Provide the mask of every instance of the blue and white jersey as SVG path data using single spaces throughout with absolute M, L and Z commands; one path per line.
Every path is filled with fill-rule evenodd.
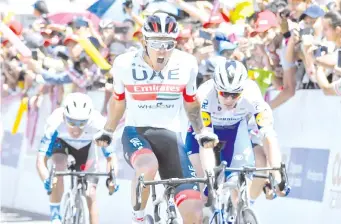
M 223 109 L 218 100 L 217 92 L 215 89 L 213 80 L 208 80 L 198 88 L 197 96 L 201 103 L 202 111 L 202 117 L 203 117 L 205 126 L 213 129 L 230 128 L 237 125 L 237 126 L 242 122 L 248 123 L 249 120 L 254 118 L 255 122 L 254 126 L 257 130 L 261 139 L 268 134 L 274 132 L 273 127 L 273 120 L 272 111 L 269 105 L 264 100 L 259 88 L 255 82 L 251 80 L 247 80 L 245 84 L 244 90 L 234 109 L 230 110 Z
M 273 128 L 273 118 L 271 108 L 264 100 L 259 88 L 255 82 L 251 80 L 247 80 L 243 92 L 233 110 L 224 109 L 219 103 L 217 91 L 215 89 L 213 80 L 209 80 L 201 85 L 197 92 L 197 96 L 201 103 L 202 112 L 202 116 L 205 127 L 214 132 L 218 137 L 222 145 L 222 158 L 230 164 L 232 164 L 232 161 L 241 158 L 248 164 L 252 163 L 251 153 L 253 155 L 249 130 L 252 129 L 252 131 L 259 141 L 257 143 L 253 141 L 251 142 L 258 144 L 263 140 L 265 136 L 276 134 Z M 190 127 L 187 133 L 186 140 L 186 150 L 188 155 L 199 153 L 199 146 L 194 136 L 195 134 L 192 128 Z
M 79 150 L 88 145 L 94 141 L 94 135 L 99 131 L 103 129 L 106 122 L 106 118 L 101 115 L 98 111 L 94 110 L 91 115 L 90 119 L 84 128 L 82 134 L 77 138 L 72 138 L 68 132 L 68 124 L 64 121 L 64 117 L 63 112 L 64 108 L 60 107 L 53 111 L 53 112 L 48 118 L 45 127 L 44 137 L 42 138 L 41 143 L 39 149 L 39 153 L 41 153 L 48 157 L 52 155 L 53 146 L 55 141 L 57 138 L 61 139 L 66 143 L 75 149 Z M 112 144 L 106 148 L 103 148 L 102 151 L 105 157 L 109 157 L 114 151 L 113 144 Z

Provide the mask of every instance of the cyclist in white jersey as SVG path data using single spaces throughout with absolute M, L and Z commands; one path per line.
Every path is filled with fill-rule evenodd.
M 70 155 L 74 157 L 75 161 L 75 166 L 78 171 L 82 170 L 93 171 L 97 170 L 97 149 L 92 142 L 96 133 L 103 129 L 106 119 L 101 115 L 99 111 L 94 110 L 91 98 L 83 93 L 70 93 L 65 100 L 64 107 L 57 108 L 48 118 L 45 128 L 45 132 L 40 145 L 36 164 L 39 175 L 44 184 L 45 189 L 51 193 L 50 198 L 50 205 L 51 219 L 53 224 L 61 223 L 60 207 L 60 203 L 63 193 L 64 186 L 62 177 L 58 177 L 56 185 L 51 190 L 50 185 L 51 181 L 56 181 L 49 179 L 49 172 L 47 168 L 47 163 L 48 159 L 52 158 L 53 162 L 56 166 L 56 171 L 65 171 L 67 164 L 67 156 Z M 95 195 L 98 178 L 88 177 L 88 205 L 90 214 L 91 224 L 99 223 L 97 211 L 98 210 Z M 103 153 L 107 160 L 107 172 L 113 167 L 117 172 L 117 159 L 112 146 L 107 147 L 101 147 Z M 116 190 L 114 186 L 108 186 L 111 192 Z
M 200 104 L 196 99 L 196 79 L 198 68 L 196 60 L 192 55 L 175 49 L 178 26 L 174 18 L 165 13 L 157 12 L 147 18 L 142 29 L 144 38 L 142 49 L 120 55 L 115 59 L 112 70 L 114 79 L 114 97 L 111 98 L 109 107 L 110 111 L 102 137 L 98 139 L 101 145 L 110 141 L 119 121 L 126 109 L 126 126 L 123 132 L 122 141 L 125 158 L 135 171 L 135 175 L 132 185 L 132 205 L 135 206 L 136 180 L 142 172 L 146 180 L 153 180 L 158 170 L 161 179 L 174 178 L 185 178 L 195 176 L 195 172 L 184 150 L 184 146 L 181 136 L 182 127 L 181 122 L 181 108 L 183 104 L 190 122 L 197 133 L 196 137 L 206 148 L 218 142 L 215 135 L 205 130 L 201 119 Z M 184 184 L 177 187 L 175 200 L 185 224 L 202 224 L 202 209 L 203 205 L 197 184 Z M 133 223 L 144 223 L 144 211 L 149 195 L 149 187 L 143 191 L 142 200 L 142 210 L 133 212 Z
M 281 156 L 275 132 L 273 128 L 273 119 L 271 110 L 269 106 L 263 99 L 259 88 L 255 82 L 248 79 L 247 71 L 244 65 L 238 61 L 221 58 L 218 62 L 212 79 L 207 81 L 199 87 L 197 94 L 198 99 L 202 102 L 202 116 L 204 120 L 204 125 L 210 128 L 219 138 L 219 149 L 216 148 L 216 160 L 209 160 L 201 155 L 203 150 L 199 150 L 199 146 L 193 137 L 194 132 L 190 126 L 186 140 L 186 149 L 196 170 L 201 170 L 200 163 L 205 168 L 211 168 L 220 163 L 219 159 L 227 162 L 229 167 L 238 168 L 246 165 L 250 166 L 254 166 L 254 155 L 248 130 L 248 120 L 251 116 L 255 117 L 260 136 L 263 142 L 265 150 L 271 166 L 280 166 L 281 160 Z M 274 173 L 275 178 L 278 183 L 278 194 L 283 197 L 287 191 L 286 184 L 282 179 L 279 172 Z M 230 173 L 225 174 L 230 178 Z

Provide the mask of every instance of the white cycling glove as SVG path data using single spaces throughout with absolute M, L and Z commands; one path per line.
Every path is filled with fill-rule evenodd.
M 195 137 L 201 147 L 204 147 L 205 143 L 213 143 L 213 145 L 217 144 L 219 141 L 218 136 L 214 133 L 204 129 L 201 133 L 195 135 Z

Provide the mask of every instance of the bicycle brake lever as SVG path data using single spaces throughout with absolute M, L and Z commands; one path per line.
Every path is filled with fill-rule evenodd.
M 46 193 L 49 195 L 51 195 L 53 186 L 53 180 L 55 175 L 55 171 L 56 167 L 55 164 L 52 164 L 52 165 L 49 175 L 50 185 L 50 189 L 52 189 L 48 192 Z
M 138 182 L 136 188 L 136 204 L 134 206 L 134 210 L 140 210 L 142 201 L 142 191 L 144 187 L 144 174 L 141 174 L 138 179 Z
M 114 169 L 112 169 L 110 170 L 109 179 L 110 181 L 113 186 L 115 186 L 115 189 L 113 192 L 109 192 L 109 195 L 112 195 L 117 191 L 116 188 L 118 188 L 117 184 L 116 186 L 116 179 L 114 171 Z

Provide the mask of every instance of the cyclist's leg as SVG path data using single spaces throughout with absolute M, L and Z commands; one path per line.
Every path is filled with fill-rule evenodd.
M 84 171 L 95 172 L 99 170 L 97 169 L 98 163 L 98 158 L 96 149 L 94 146 L 94 144 L 90 143 L 90 144 L 78 150 L 77 150 L 73 148 L 69 148 L 69 153 L 75 158 L 76 162 L 75 167 L 77 171 Z M 99 223 L 99 215 L 97 203 L 96 198 L 96 189 L 99 178 L 97 177 L 92 176 L 87 178 L 88 185 L 86 193 L 86 197 L 89 211 L 90 218 L 90 222 L 91 224 L 95 224 Z
M 50 206 L 51 218 L 52 220 L 56 219 L 60 219 L 61 221 L 60 207 L 60 203 L 64 192 L 64 188 L 63 177 L 57 177 L 57 182 L 52 191 L 50 197 Z M 65 147 L 67 146 L 64 141 L 58 138 L 57 138 L 53 146 L 52 153 L 52 159 L 53 165 L 54 163 L 56 167 L 56 171 L 65 171 L 65 170 L 67 166 L 67 157 L 65 153 Z
M 268 164 L 266 156 L 263 150 L 265 150 L 263 148 L 261 139 L 258 127 L 254 116 L 251 116 L 248 122 L 248 124 L 250 135 L 251 141 L 253 146 L 253 150 L 255 155 L 255 166 L 258 167 L 264 167 L 268 166 Z M 254 178 L 252 182 L 251 190 L 250 192 L 250 196 L 251 200 L 255 201 L 263 191 L 263 188 L 266 182 L 266 179 L 260 178 Z M 265 171 L 263 172 L 257 172 L 261 174 L 265 174 L 269 173 Z
M 263 190 L 263 188 L 266 182 L 266 179 L 260 178 L 254 178 L 252 182 L 252 184 L 250 192 L 250 196 L 251 200 L 256 200 L 262 192 Z M 263 147 L 257 144 L 256 143 L 253 147 L 253 149 L 255 156 L 255 166 L 258 167 L 267 167 L 267 160 L 263 150 Z M 263 171 L 265 172 L 258 172 L 261 174 L 266 174 L 267 172 Z
M 187 133 L 185 147 L 185 151 L 188 156 L 191 163 L 198 177 L 204 177 L 204 172 L 201 161 L 199 153 L 199 145 L 197 141 L 192 133 L 194 133 L 192 131 L 188 131 Z M 201 184 L 200 183 L 200 187 L 202 191 L 204 186 L 205 185 Z
M 143 136 L 143 131 L 147 128 L 139 128 L 130 126 L 124 127 L 122 138 L 122 142 L 123 146 L 124 156 L 128 164 L 133 168 L 135 172 L 135 176 L 132 181 L 131 190 L 131 201 L 133 208 L 136 203 L 136 191 L 137 179 L 143 172 L 145 180 L 154 180 L 156 174 L 158 170 L 158 160 L 153 152 L 151 147 L 147 140 Z M 150 187 L 143 189 L 142 196 L 142 202 L 140 211 L 133 211 L 133 219 L 137 222 L 142 222 L 144 217 L 144 210 L 146 206 L 149 197 Z
M 195 177 L 196 174 L 185 152 L 184 145 L 180 133 L 176 133 L 165 129 L 157 129 L 151 128 L 144 134 L 152 146 L 159 163 L 159 171 L 161 179 L 176 178 L 186 178 Z M 181 214 L 184 224 L 202 224 L 202 214 L 203 204 L 198 184 L 183 184 L 176 187 L 175 197 L 175 201 Z
M 215 129 L 215 131 L 218 136 L 222 136 L 223 141 L 226 141 L 224 148 L 221 152 L 221 160 L 225 160 L 230 168 L 240 168 L 243 166 L 254 166 L 255 162 L 251 142 L 249 138 L 249 135 L 247 127 L 246 122 L 243 120 L 228 129 Z M 234 206 L 236 206 L 236 202 L 238 201 L 238 192 L 235 190 L 231 190 L 231 198 Z M 235 175 L 228 172 L 225 173 L 228 178 Z M 250 189 L 251 181 L 248 185 L 249 190 Z

